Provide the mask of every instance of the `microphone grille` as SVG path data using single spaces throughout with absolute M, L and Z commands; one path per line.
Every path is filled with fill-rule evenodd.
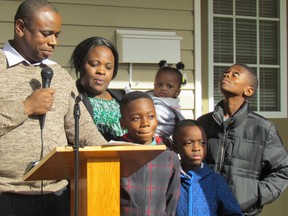
M 42 69 L 41 73 L 41 77 L 46 80 L 46 79 L 51 80 L 53 76 L 53 71 L 50 67 L 46 67 Z

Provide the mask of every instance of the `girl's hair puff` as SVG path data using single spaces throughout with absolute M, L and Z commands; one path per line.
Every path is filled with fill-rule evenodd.
M 178 62 L 176 65 L 176 67 L 173 67 L 168 65 L 166 60 L 162 60 L 157 64 L 159 65 L 159 69 L 156 75 L 157 77 L 158 73 L 167 71 L 176 73 L 178 75 L 179 79 L 179 87 L 186 85 L 187 81 L 183 73 L 185 66 L 182 62 Z

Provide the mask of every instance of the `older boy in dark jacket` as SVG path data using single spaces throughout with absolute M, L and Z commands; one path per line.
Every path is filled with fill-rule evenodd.
M 207 134 L 208 146 L 206 160 L 207 164 L 217 172 L 224 176 L 240 205 L 245 215 L 257 215 L 262 209 L 264 205 L 272 202 L 284 191 L 288 183 L 288 155 L 274 124 L 263 117 L 251 111 L 247 99 L 253 95 L 257 90 L 258 82 L 256 75 L 251 68 L 244 64 L 234 64 L 224 72 L 220 84 L 220 91 L 225 98 L 218 103 L 213 112 L 201 116 L 198 120 L 204 128 Z

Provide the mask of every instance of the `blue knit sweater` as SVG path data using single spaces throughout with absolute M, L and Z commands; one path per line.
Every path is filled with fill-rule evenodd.
M 205 164 L 205 165 L 196 172 L 190 170 L 186 174 L 182 169 L 181 174 L 181 186 L 180 197 L 177 208 L 176 216 L 218 216 L 216 215 L 223 216 L 242 215 L 240 207 L 237 202 L 234 196 L 228 186 L 224 178 L 220 175 L 216 173 L 210 168 Z

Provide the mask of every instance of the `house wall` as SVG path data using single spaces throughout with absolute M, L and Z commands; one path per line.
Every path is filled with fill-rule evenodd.
M 168 0 L 159 0 L 155 1 L 149 0 L 142 1 L 126 0 L 119 1 L 115 0 L 56 0 L 52 1 L 62 15 L 62 31 L 59 40 L 59 45 L 51 58 L 67 69 L 75 79 L 74 71 L 68 68 L 68 64 L 69 58 L 75 46 L 81 41 L 92 36 L 99 36 L 107 38 L 116 44 L 116 30 L 137 30 L 160 31 L 176 32 L 177 35 L 183 38 L 181 41 L 181 60 L 185 65 L 185 71 L 188 76 L 188 84 L 182 88 L 180 97 L 182 112 L 187 118 L 193 118 L 194 102 L 194 62 L 193 11 L 193 0 L 182 0 L 180 5 L 178 1 Z M 13 0 L 7 1 L 0 1 L 0 47 L 2 47 L 7 40 L 13 36 L 13 19 L 17 8 L 21 1 Z M 132 77 L 133 88 L 140 90 L 148 90 L 153 88 L 154 77 L 158 68 L 158 64 L 133 64 Z M 110 88 L 123 88 L 128 85 L 128 64 L 120 64 L 117 78 L 111 82 Z

